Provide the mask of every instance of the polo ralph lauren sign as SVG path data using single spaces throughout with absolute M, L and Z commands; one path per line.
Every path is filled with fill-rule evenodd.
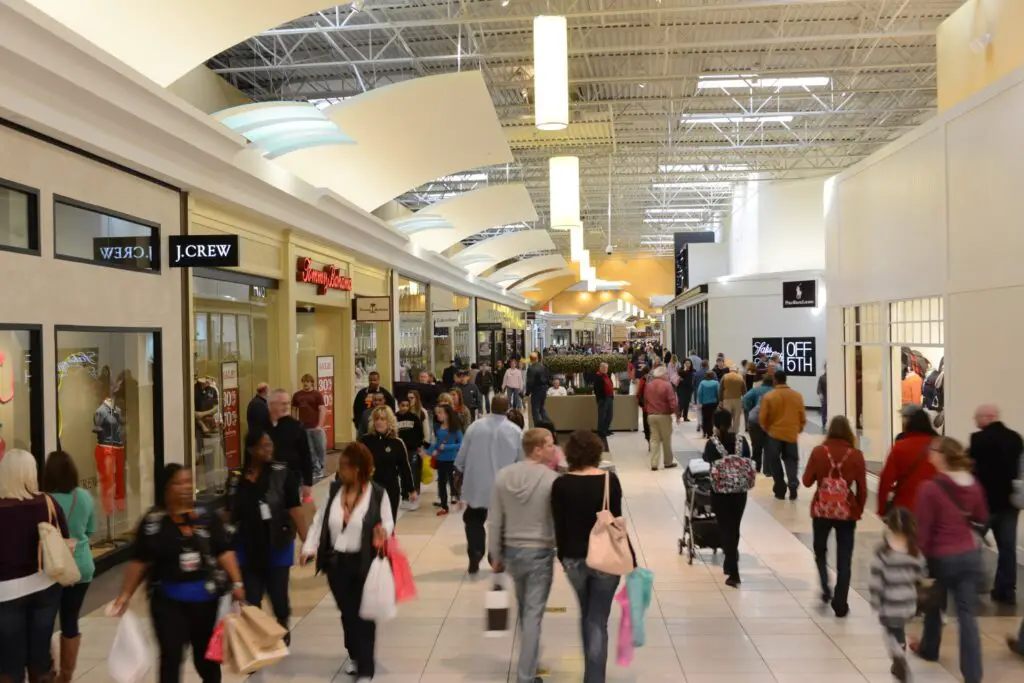
M 783 282 L 783 308 L 813 308 L 817 306 L 817 284 L 816 280 L 805 280 L 801 281 Z
M 196 267 L 238 267 L 240 262 L 238 235 L 171 235 L 169 239 L 169 265 L 173 268 Z

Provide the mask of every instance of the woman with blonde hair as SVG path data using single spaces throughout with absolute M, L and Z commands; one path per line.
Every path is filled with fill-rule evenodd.
M 59 529 L 64 538 L 70 538 L 64 512 L 49 496 L 40 493 L 37 476 L 37 463 L 32 453 L 19 449 L 12 449 L 0 461 L 0 526 L 3 530 L 3 552 L 0 556 L 0 680 L 18 683 L 24 680 L 26 670 L 32 683 L 52 683 L 55 679 L 50 644 L 55 622 L 61 603 L 62 588 L 41 570 L 39 558 L 39 524 L 49 522 Z
M 934 478 L 921 484 L 917 492 L 915 513 L 918 526 L 918 544 L 927 561 L 929 574 L 936 581 L 934 597 L 924 615 L 923 632 L 919 642 L 911 643 L 911 650 L 923 660 L 939 661 L 942 634 L 942 611 L 951 595 L 957 615 L 960 667 L 965 683 L 982 683 L 982 655 L 980 634 L 976 618 L 978 588 L 983 580 L 984 570 L 981 555 L 981 540 L 989 515 L 985 493 L 972 474 L 973 461 L 956 439 L 940 437 L 932 441 L 928 457 L 938 473 Z
M 411 389 L 408 393 L 408 398 L 410 406 L 410 412 L 420 417 L 423 422 L 425 439 L 425 443 L 431 443 L 433 438 L 433 426 L 430 414 L 425 408 L 419 391 Z
M 396 416 L 388 405 L 374 408 L 371 414 L 369 433 L 360 438 L 360 442 L 372 453 L 374 465 L 372 480 L 387 492 L 393 519 L 397 519 L 398 508 L 404 491 L 408 500 L 415 502 L 418 497 L 414 489 L 410 458 L 404 442 L 398 437 L 398 428 Z

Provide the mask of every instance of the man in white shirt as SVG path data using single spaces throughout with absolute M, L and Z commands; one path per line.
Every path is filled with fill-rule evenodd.
M 473 423 L 466 432 L 456 459 L 455 468 L 463 474 L 462 501 L 467 505 L 463 516 L 469 561 L 468 571 L 471 576 L 479 573 L 479 565 L 486 552 L 486 535 L 485 528 L 492 489 L 499 470 L 522 459 L 522 430 L 504 416 L 508 410 L 508 399 L 497 395 L 492 401 L 492 413 Z
M 562 397 L 567 396 L 567 392 L 566 388 L 561 386 L 560 379 L 556 377 L 552 381 L 552 386 L 548 390 L 547 395 L 550 397 L 554 396 L 558 397 Z

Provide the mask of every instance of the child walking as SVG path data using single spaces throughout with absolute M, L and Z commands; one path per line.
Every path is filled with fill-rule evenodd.
M 884 540 L 877 550 L 870 569 L 869 589 L 871 605 L 878 615 L 885 634 L 886 645 L 893 662 L 891 672 L 895 679 L 903 683 L 910 679 L 906 655 L 907 644 L 905 630 L 906 623 L 917 613 L 918 585 L 924 576 L 925 562 L 917 544 L 916 520 L 911 512 L 905 508 L 895 506 L 885 518 L 886 530 Z

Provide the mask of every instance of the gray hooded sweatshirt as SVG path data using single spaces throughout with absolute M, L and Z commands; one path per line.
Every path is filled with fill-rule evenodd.
M 503 547 L 553 548 L 555 543 L 551 503 L 552 486 L 558 475 L 544 464 L 526 460 L 503 468 L 499 473 L 492 491 L 492 498 L 488 513 L 488 550 L 490 557 L 497 561 L 503 561 Z

